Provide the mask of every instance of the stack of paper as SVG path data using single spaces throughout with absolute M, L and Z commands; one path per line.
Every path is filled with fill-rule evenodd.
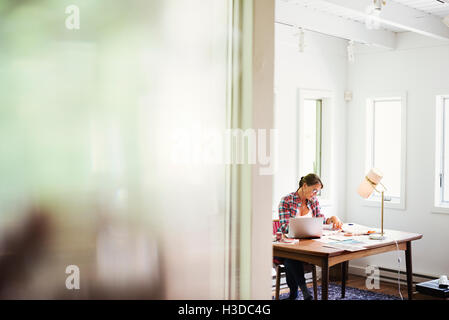
M 284 238 L 279 242 L 277 243 L 290 244 L 294 244 L 299 243 L 299 239 L 292 239 Z

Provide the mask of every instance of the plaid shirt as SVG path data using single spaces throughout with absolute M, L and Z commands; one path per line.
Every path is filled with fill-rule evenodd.
M 292 217 L 296 217 L 297 213 L 299 214 L 299 210 L 301 206 L 301 201 L 299 197 L 296 192 L 292 192 L 286 196 L 281 199 L 279 206 L 279 215 L 280 227 L 278 228 L 278 232 L 288 233 L 289 223 L 289 219 Z M 311 200 L 307 200 L 307 206 L 312 212 L 313 217 L 324 217 L 324 215 L 320 212 L 320 208 L 318 200 L 315 196 Z M 323 222 L 325 223 L 326 218 Z

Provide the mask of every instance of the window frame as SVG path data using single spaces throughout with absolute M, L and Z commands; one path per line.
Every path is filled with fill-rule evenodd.
M 365 154 L 365 175 L 374 165 L 374 110 L 375 102 L 380 101 L 401 100 L 401 157 L 400 161 L 401 165 L 400 182 L 400 197 L 393 197 L 389 200 L 384 201 L 384 207 L 394 209 L 405 210 L 406 196 L 406 120 L 407 98 L 407 93 L 405 92 L 400 93 L 394 92 L 378 94 L 367 96 L 365 110 L 366 114 L 365 119 L 366 123 L 365 142 L 366 147 Z M 361 200 L 363 205 L 368 206 L 381 207 L 381 195 L 375 193 L 370 198 Z
M 297 111 L 298 113 L 296 117 L 297 121 L 297 140 L 296 144 L 297 182 L 305 172 L 301 172 L 302 164 L 301 154 L 304 138 L 304 134 L 302 122 L 304 117 L 304 100 L 321 100 L 320 121 L 321 119 L 320 127 L 320 153 L 321 157 L 320 164 L 320 178 L 324 181 L 331 181 L 332 165 L 332 133 L 333 129 L 332 120 L 333 104 L 335 100 L 333 92 L 329 90 L 311 89 L 297 88 Z M 333 202 L 331 187 L 329 184 L 317 195 L 321 207 L 331 207 Z M 324 127 L 327 130 L 323 131 Z
M 436 125 L 435 136 L 435 172 L 434 199 L 432 212 L 449 214 L 449 200 L 444 202 L 444 160 L 445 156 L 444 151 L 444 145 L 446 142 L 444 138 L 444 132 L 445 126 L 449 126 L 449 124 L 445 122 L 445 105 L 446 102 L 449 108 L 449 94 L 436 95 L 436 114 L 435 121 Z
M 316 138 L 315 153 L 315 157 L 316 161 L 314 164 L 314 173 L 321 177 L 322 150 L 322 107 L 323 103 L 322 99 L 313 99 L 307 98 L 302 101 L 315 101 L 315 110 L 316 119 L 315 121 L 316 129 L 315 140 Z M 304 104 L 303 107 L 304 109 Z M 302 142 L 304 141 L 299 141 Z M 302 169 L 297 169 L 300 170 Z M 304 174 L 306 173 L 301 173 Z
M 320 176 L 321 176 L 322 156 L 322 125 L 323 103 L 322 99 L 316 99 L 316 128 L 317 126 L 316 135 L 316 142 L 317 140 L 316 148 L 316 157 L 317 161 L 316 166 L 316 174 Z

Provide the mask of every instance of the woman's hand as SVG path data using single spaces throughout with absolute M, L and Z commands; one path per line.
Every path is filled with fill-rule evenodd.
M 338 230 L 342 228 L 343 224 L 337 216 L 332 216 L 331 218 L 327 219 L 326 224 L 328 224 L 332 223 L 333 225 L 333 229 L 337 229 Z

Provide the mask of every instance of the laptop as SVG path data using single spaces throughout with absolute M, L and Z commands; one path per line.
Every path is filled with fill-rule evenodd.
M 289 230 L 288 237 L 291 238 L 301 239 L 310 238 L 319 238 L 322 236 L 323 226 L 323 217 L 316 218 L 312 217 L 300 217 L 296 218 L 289 218 Z

